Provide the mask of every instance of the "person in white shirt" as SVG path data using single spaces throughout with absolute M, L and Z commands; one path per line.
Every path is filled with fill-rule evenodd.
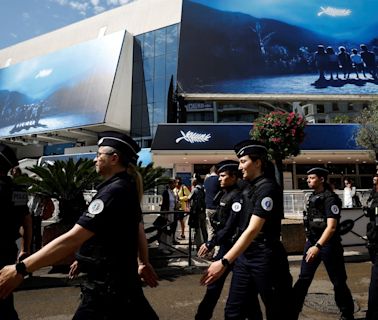
M 355 196 L 356 192 L 356 187 L 354 187 L 351 179 L 349 178 L 345 178 L 344 181 L 344 186 L 345 184 L 343 195 L 343 207 L 346 208 L 352 208 L 353 206 L 353 197 Z

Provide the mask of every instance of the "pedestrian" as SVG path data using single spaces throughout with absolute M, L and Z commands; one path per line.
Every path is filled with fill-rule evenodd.
M 54 204 L 50 197 L 40 193 L 34 193 L 30 198 L 28 205 L 30 211 L 32 215 L 32 231 L 31 252 L 33 253 L 39 250 L 42 246 L 42 234 L 41 230 L 42 226 L 42 220 L 45 220 L 51 218 L 55 209 Z
M 162 194 L 162 199 L 161 210 L 162 212 L 160 216 L 163 218 L 164 224 L 162 229 L 158 230 L 159 236 L 158 243 L 159 241 L 158 249 L 162 254 L 167 255 L 172 253 L 173 244 L 177 243 L 174 238 L 174 235 L 172 231 L 172 226 L 175 222 L 174 212 L 178 201 L 173 191 L 176 185 L 176 181 L 174 179 L 170 179 L 166 188 Z M 164 213 L 164 211 L 168 211 L 168 213 Z
M 157 285 L 157 276 L 148 261 L 147 241 L 145 236 L 140 203 L 143 187 L 141 181 L 141 176 L 136 173 L 135 165 L 138 157 L 137 153 L 140 149 L 136 142 L 127 135 L 119 132 L 109 131 L 101 134 L 98 143 L 98 152 L 94 160 L 97 172 L 105 179 L 97 188 L 97 193 L 85 211 L 71 230 L 50 242 L 35 253 L 15 265 L 9 265 L 0 270 L 0 299 L 7 297 L 15 288 L 21 284 L 25 275 L 29 272 L 34 272 L 42 267 L 51 265 L 78 250 L 76 254 L 77 260 L 73 263 L 69 274 L 72 278 L 80 270 L 87 273 L 87 279 L 82 285 L 82 299 L 74 316 L 73 320 L 112 319 L 123 318 L 130 314 L 137 314 L 139 319 L 158 319 L 158 317 L 145 297 L 143 293 L 140 277 L 144 279 L 147 284 L 153 287 Z
M 344 184 L 345 186 L 343 192 L 343 207 L 346 208 L 352 208 L 353 206 L 353 198 L 356 194 L 356 188 L 357 187 L 353 186 L 353 183 L 351 179 L 347 177 L 345 177 L 344 180 Z
M 235 146 L 236 155 L 239 159 L 239 168 L 242 172 L 243 178 L 249 182 L 247 198 L 245 202 L 245 208 L 240 216 L 239 228 L 240 236 L 231 249 L 219 260 L 212 263 L 201 279 L 201 284 L 208 285 L 216 280 L 235 262 L 233 269 L 232 278 L 228 297 L 225 308 L 225 319 L 245 319 L 248 314 L 249 306 L 256 293 L 259 293 L 265 305 L 266 320 L 279 319 L 288 319 L 289 311 L 292 281 L 286 252 L 280 240 L 281 236 L 281 221 L 283 217 L 283 190 L 271 176 L 273 175 L 265 169 L 268 168 L 267 148 L 257 141 L 251 140 L 246 140 L 239 143 Z
M 189 217 L 188 224 L 190 228 L 194 229 L 194 242 L 197 252 L 201 245 L 208 240 L 206 225 L 206 215 L 205 192 L 201 183 L 200 178 L 192 178 L 192 187 L 191 192 L 188 198 L 190 205 Z
M 11 148 L 4 144 L 0 144 L 0 194 L 1 212 L 0 235 L 0 269 L 6 265 L 14 263 L 29 255 L 30 251 L 31 233 L 32 224 L 31 220 L 31 216 L 27 206 L 28 199 L 26 189 L 22 186 L 15 184 L 12 178 L 8 173 L 14 167 L 18 165 L 18 161 L 15 154 Z M 18 315 L 14 307 L 13 298 L 13 294 L 8 294 L 0 299 L 0 318 L 8 320 L 19 320 Z M 18 249 L 16 242 L 21 237 L 20 245 L 20 249 Z M 22 232 L 20 234 L 20 228 L 22 228 Z
M 176 186 L 174 190 L 176 196 L 179 200 L 180 205 L 179 207 L 179 211 L 176 215 L 176 219 L 180 224 L 181 228 L 181 232 L 179 237 L 178 238 L 179 240 L 183 240 L 186 238 L 185 235 L 185 213 L 189 213 L 189 208 L 188 197 L 190 193 L 189 189 L 183 184 L 181 177 L 176 177 Z M 174 230 L 174 234 L 175 236 L 176 229 L 175 227 Z
M 341 312 L 341 319 L 346 320 L 350 320 L 354 319 L 354 302 L 349 288 L 347 284 L 347 277 L 343 254 L 344 251 L 341 242 L 341 237 L 339 233 L 339 228 L 341 205 L 341 200 L 329 187 L 327 183 L 328 170 L 320 167 L 316 167 L 311 169 L 307 172 L 308 176 L 307 181 L 309 188 L 314 190 L 307 203 L 307 210 L 304 214 L 304 223 L 307 241 L 306 239 L 299 277 L 293 288 L 293 301 L 295 317 L 297 319 L 302 309 L 304 301 L 316 271 L 321 262 L 323 261 L 330 279 L 334 287 L 335 299 L 337 305 Z
M 232 246 L 235 242 L 237 238 L 237 229 L 243 202 L 243 186 L 240 182 L 240 171 L 238 170 L 239 162 L 232 160 L 225 160 L 215 165 L 217 176 L 219 179 L 222 195 L 213 218 L 215 229 L 215 234 L 211 237 L 209 241 L 203 244 L 198 252 L 198 256 L 203 257 L 213 250 L 214 246 L 219 246 L 219 250 L 217 254 L 213 259 L 218 260 L 222 258 Z M 232 269 L 232 265 L 224 271 L 220 278 L 207 286 L 205 295 L 199 305 L 195 317 L 196 320 L 207 320 L 212 318 L 214 309 L 220 296 L 226 279 Z M 259 307 L 259 302 L 256 294 L 255 303 L 251 305 L 251 311 L 259 315 L 255 317 L 250 316 L 248 319 L 262 319 L 261 309 Z
M 368 303 L 368 307 L 366 315 L 366 320 L 374 320 L 378 319 L 378 257 L 377 259 L 378 251 L 378 174 L 375 174 L 373 178 L 373 187 L 370 193 L 369 197 L 367 201 L 367 209 L 369 220 L 367 227 L 368 248 L 369 250 L 371 260 L 373 264 L 371 271 L 371 278 L 369 288 Z
M 215 231 L 213 220 L 213 218 L 216 213 L 218 203 L 216 201 L 216 196 L 221 190 L 217 172 L 216 166 L 212 166 L 210 169 L 209 175 L 205 178 L 204 183 L 205 196 L 206 208 L 206 223 L 208 236 L 210 239 L 214 237 Z

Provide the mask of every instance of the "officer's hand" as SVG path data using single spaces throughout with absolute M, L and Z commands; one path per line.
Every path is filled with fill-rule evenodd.
M 221 261 L 222 260 L 218 260 L 214 262 L 213 262 L 205 272 L 203 276 L 201 277 L 200 282 L 201 285 L 208 285 L 219 279 L 226 269 L 223 265 Z
M 306 257 L 305 260 L 307 263 L 311 262 L 318 256 L 320 249 L 315 246 L 311 246 L 313 247 L 310 247 L 306 253 Z
M 0 299 L 4 299 L 16 289 L 23 281 L 23 276 L 17 273 L 15 266 L 16 265 L 8 265 L 3 268 L 0 272 Z
M 144 264 L 139 263 L 138 272 L 141 278 L 147 285 L 151 287 L 155 287 L 158 286 L 158 279 L 159 279 L 154 269 L 150 263 Z
M 205 256 L 209 251 L 205 243 L 203 243 L 197 253 L 198 256 L 201 257 Z
M 80 269 L 78 261 L 74 261 L 71 265 L 70 267 L 69 274 L 69 279 L 73 279 L 73 278 L 77 277 L 80 272 Z

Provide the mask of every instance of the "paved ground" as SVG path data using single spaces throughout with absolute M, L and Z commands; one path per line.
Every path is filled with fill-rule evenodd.
M 192 265 L 188 267 L 188 258 L 177 257 L 164 260 L 155 261 L 159 275 L 161 279 L 159 287 L 153 289 L 146 287 L 145 294 L 159 315 L 161 320 L 179 319 L 184 320 L 194 319 L 196 309 L 206 289 L 198 284 L 201 274 L 207 264 L 206 260 L 192 259 Z M 79 302 L 79 285 L 80 280 L 68 281 L 64 273 L 49 273 L 52 268 L 43 268 L 30 279 L 26 280 L 22 288 L 15 293 L 15 303 L 21 320 L 66 320 L 71 319 L 73 313 Z M 323 267 L 321 265 L 312 284 L 300 320 L 318 320 L 339 319 L 338 311 L 334 304 L 332 288 Z M 357 251 L 347 249 L 346 253 L 348 280 L 356 305 L 356 319 L 364 319 L 366 308 L 368 287 L 370 279 L 370 264 L 367 260 L 363 249 L 358 247 Z M 223 319 L 223 308 L 226 300 L 229 284 L 228 280 L 214 315 L 214 319 Z M 299 272 L 299 256 L 290 256 L 290 267 L 295 281 Z M 126 314 L 123 319 L 130 318 Z

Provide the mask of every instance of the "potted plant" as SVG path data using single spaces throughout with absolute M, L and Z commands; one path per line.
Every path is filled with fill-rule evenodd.
M 283 176 L 283 160 L 290 156 L 297 156 L 300 152 L 300 145 L 303 141 L 304 137 L 304 131 L 306 124 L 306 120 L 300 115 L 294 112 L 273 111 L 262 117 L 256 119 L 251 130 L 250 135 L 252 139 L 262 142 L 268 148 L 268 152 L 272 160 L 274 161 L 279 174 L 279 182 L 282 187 Z

